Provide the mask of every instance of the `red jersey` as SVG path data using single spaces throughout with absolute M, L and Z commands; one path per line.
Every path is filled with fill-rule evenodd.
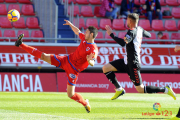
M 96 58 L 98 54 L 98 48 L 96 44 L 94 43 L 87 43 L 85 40 L 85 35 L 82 33 L 80 33 L 79 36 L 81 40 L 81 42 L 77 49 L 74 51 L 76 52 L 74 52 L 69 55 L 69 59 L 70 63 L 71 64 L 80 72 L 87 68 L 89 64 L 86 57 L 88 57 L 86 56 L 91 54 L 91 53 L 95 55 L 94 57 Z

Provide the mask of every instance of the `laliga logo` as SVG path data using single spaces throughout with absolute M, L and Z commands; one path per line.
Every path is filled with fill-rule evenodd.
M 161 108 L 161 107 L 160 103 L 155 103 L 153 104 L 153 108 L 155 111 L 159 111 Z

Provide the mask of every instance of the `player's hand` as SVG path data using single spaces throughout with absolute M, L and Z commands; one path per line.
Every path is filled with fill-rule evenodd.
M 62 25 L 71 25 L 71 22 L 67 20 L 64 20 L 66 23 Z
M 105 28 L 108 35 L 110 35 L 112 32 L 112 30 L 110 26 L 108 25 L 106 25 Z
M 126 37 L 124 37 L 124 40 L 127 45 L 128 43 L 128 41 Z
M 157 9 L 157 12 L 160 12 L 160 9 Z
M 91 54 L 86 56 L 87 60 L 88 61 L 93 60 L 93 59 L 95 55 L 92 53 Z
M 180 46 L 176 45 L 174 50 L 176 53 L 179 49 L 180 51 Z

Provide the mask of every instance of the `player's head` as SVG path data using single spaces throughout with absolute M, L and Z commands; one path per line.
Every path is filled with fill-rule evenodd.
M 136 27 L 138 23 L 139 19 L 139 15 L 135 13 L 130 13 L 129 15 L 128 13 L 127 22 L 127 27 L 129 28 Z
M 160 31 L 161 32 L 157 32 L 159 33 L 157 34 L 159 39 L 161 39 L 163 37 L 163 33 Z
M 97 27 L 96 29 L 94 26 L 89 26 L 86 31 L 85 34 L 85 40 L 94 39 L 95 39 L 98 33 Z

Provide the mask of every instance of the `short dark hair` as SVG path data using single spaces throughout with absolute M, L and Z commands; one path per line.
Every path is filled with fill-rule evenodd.
M 97 38 L 96 37 L 98 33 L 97 27 L 96 29 L 94 26 L 89 26 L 88 29 L 90 32 L 90 34 L 93 33 L 93 38 Z
M 160 31 L 160 33 L 159 31 L 157 35 L 162 35 L 164 34 Z
M 137 24 L 139 20 L 139 15 L 136 13 L 130 13 L 129 15 L 128 13 L 128 18 L 132 19 L 133 21 Z

